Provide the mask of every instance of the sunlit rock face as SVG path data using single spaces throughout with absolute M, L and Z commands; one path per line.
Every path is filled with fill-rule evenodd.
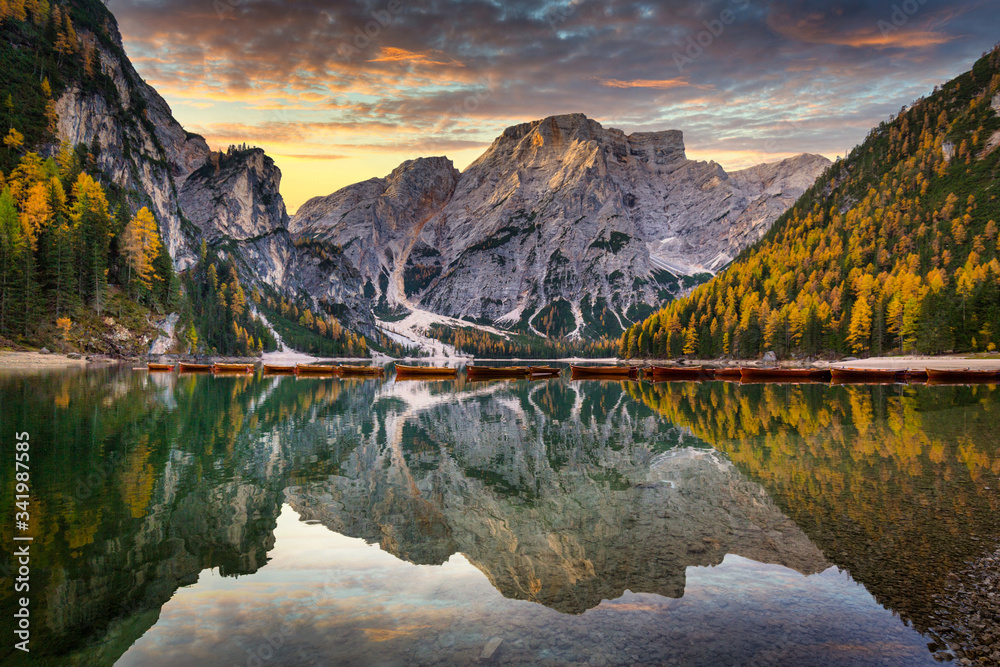
M 369 301 L 363 299 L 358 272 L 349 261 L 295 246 L 287 232 L 288 217 L 280 191 L 281 172 L 262 150 L 253 148 L 232 149 L 225 152 L 211 151 L 203 137 L 184 131 L 161 96 L 140 77 L 124 53 L 113 16 L 108 14 L 106 24 L 117 50 L 96 41 L 101 68 L 114 85 L 108 88 L 84 89 L 77 85 L 68 86 L 56 102 L 59 139 L 73 145 L 82 143 L 91 148 L 101 175 L 133 195 L 129 200 L 134 210 L 145 205 L 156 215 L 160 234 L 177 270 L 188 270 L 196 261 L 202 240 L 234 260 L 243 281 L 248 285 L 265 284 L 290 297 L 307 296 L 344 305 L 344 323 L 367 336 L 375 333 Z M 55 145 L 46 150 L 58 151 Z
M 686 157 L 681 131 L 624 134 L 577 113 L 509 127 L 460 177 L 445 158 L 406 162 L 385 179 L 373 179 L 306 203 L 291 225 L 296 237 L 329 239 L 341 245 L 380 294 L 385 291 L 390 305 L 414 301 L 438 313 L 514 323 L 561 299 L 569 303 L 578 320 L 586 319 L 585 296 L 595 306 L 600 299 L 620 315 L 637 303 L 655 304 L 682 289 L 676 277 L 716 271 L 764 233 L 830 163 L 825 157 L 805 155 L 728 174 L 717 163 L 692 161 Z
M 290 225 L 290 231 L 298 238 L 320 239 L 340 246 L 344 253 L 374 290 L 377 298 L 385 296 L 395 304 L 404 300 L 404 286 L 395 282 L 402 274 L 402 264 L 410 255 L 412 246 L 424 224 L 442 209 L 452 195 L 460 174 L 446 157 L 433 157 L 406 161 L 385 178 L 374 178 L 342 189 L 328 196 L 313 198 L 300 207 Z
M 680 432 L 662 433 L 653 417 L 639 416 L 625 406 L 609 412 L 615 397 L 578 390 L 576 396 L 545 397 L 548 387 L 521 401 L 486 397 L 439 401 L 417 391 L 397 395 L 408 407 L 386 417 L 384 430 L 372 432 L 344 462 L 341 475 L 285 490 L 288 501 L 304 520 L 317 520 L 336 532 L 372 541 L 401 558 L 415 563 L 438 564 L 460 551 L 507 597 L 534 601 L 566 613 L 580 613 L 629 590 L 678 598 L 684 595 L 686 567 L 720 564 L 727 552 L 792 568 L 808 575 L 828 566 L 821 552 L 772 502 L 760 486 L 748 481 L 723 457 L 712 450 L 685 445 L 691 438 Z

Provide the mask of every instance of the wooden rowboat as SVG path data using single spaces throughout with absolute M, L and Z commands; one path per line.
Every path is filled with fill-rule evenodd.
M 295 373 L 299 375 L 335 375 L 339 374 L 338 366 L 331 365 L 297 364 L 295 368 Z
M 806 369 L 772 368 L 744 367 L 741 370 L 741 379 L 745 381 L 772 382 L 830 381 L 832 375 L 830 369 Z
M 990 370 L 975 370 L 971 369 L 951 370 L 946 370 L 927 368 L 928 382 L 962 383 L 979 382 L 1000 382 L 1000 371 Z
M 458 370 L 454 368 L 425 366 L 411 366 L 395 364 L 396 378 L 457 378 L 458 374 Z
M 360 366 L 342 365 L 338 367 L 342 375 L 347 376 L 380 376 L 384 374 L 384 368 L 379 366 Z
M 174 365 L 166 364 L 160 364 L 150 363 L 146 365 L 149 372 L 172 372 L 174 369 Z
M 212 373 L 249 373 L 253 371 L 254 366 L 251 364 L 229 364 L 217 363 L 212 366 Z
M 295 365 L 274 365 L 264 364 L 262 367 L 263 374 L 268 375 L 287 375 L 294 374 L 296 369 Z
M 519 366 L 498 367 L 476 366 L 470 365 L 465 368 L 469 380 L 503 379 L 512 378 L 520 378 L 527 377 L 531 371 L 529 367 Z
M 715 368 L 714 375 L 715 379 L 737 379 L 741 378 L 741 369 L 737 367 L 729 367 L 716 369 Z
M 905 370 L 887 369 L 838 368 L 831 368 L 831 378 L 835 382 L 874 383 L 883 383 L 900 382 L 905 380 Z
M 184 373 L 204 373 L 211 372 L 212 368 L 212 364 L 179 363 L 179 372 Z
M 571 375 L 572 379 L 638 379 L 639 367 L 619 366 L 581 366 L 571 365 Z
M 700 366 L 696 367 L 692 366 L 652 366 L 646 370 L 646 376 L 655 381 L 686 380 L 700 380 L 711 379 L 714 375 L 713 371 Z

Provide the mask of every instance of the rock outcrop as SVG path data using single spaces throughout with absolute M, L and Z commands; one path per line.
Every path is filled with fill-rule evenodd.
M 203 137 L 184 131 L 161 96 L 141 78 L 125 55 L 114 18 L 108 12 L 105 23 L 108 34 L 94 40 L 102 71 L 114 86 L 84 88 L 75 84 L 68 86 L 56 102 L 59 139 L 74 145 L 82 143 L 95 148 L 96 165 L 104 177 L 130 193 L 133 209 L 146 205 L 156 216 L 161 236 L 177 271 L 193 267 L 202 241 L 234 259 L 246 285 L 265 284 L 290 297 L 305 295 L 345 305 L 344 324 L 366 335 L 376 334 L 371 309 L 362 296 L 362 285 L 349 261 L 319 261 L 314 250 L 297 248 L 287 233 L 288 217 L 279 191 L 281 172 L 261 149 L 246 148 L 212 152 Z
M 346 256 L 374 288 L 377 301 L 390 295 L 393 303 L 401 303 L 405 298 L 405 287 L 400 281 L 402 274 L 402 262 L 410 258 L 412 246 L 425 223 L 443 208 L 452 196 L 460 175 L 448 158 L 436 157 L 406 161 L 385 178 L 375 178 L 345 188 L 329 196 L 311 199 L 298 210 L 291 227 L 297 237 L 325 240 L 340 246 Z
M 235 259 L 247 284 L 263 283 L 284 294 L 330 300 L 345 305 L 345 323 L 364 334 L 375 334 L 374 315 L 419 307 L 444 315 L 493 322 L 509 328 L 535 331 L 536 320 L 561 321 L 554 335 L 616 336 L 632 321 L 729 262 L 743 248 L 759 238 L 829 162 L 810 154 L 729 174 L 717 164 L 688 160 L 680 131 L 626 134 L 574 113 L 510 127 L 461 175 L 446 157 L 424 158 L 405 162 L 384 179 L 372 179 L 306 203 L 290 222 L 279 191 L 281 172 L 261 150 L 244 148 L 214 153 L 202 137 L 184 131 L 165 101 L 140 77 L 126 57 L 113 18 L 108 14 L 107 33 L 95 41 L 101 69 L 113 86 L 68 86 L 57 101 L 60 140 L 93 146 L 98 167 L 108 179 L 130 193 L 133 207 L 148 206 L 156 215 L 162 236 L 178 271 L 192 267 L 202 240 Z M 294 241 L 318 241 L 341 258 L 333 262 L 313 262 L 314 249 Z M 337 275 L 310 272 L 336 269 Z
M 200 237 L 209 242 L 225 239 L 243 241 L 262 236 L 287 226 L 288 218 L 284 204 L 279 192 L 281 173 L 272 160 L 260 149 L 232 150 L 227 154 L 213 153 L 200 167 L 185 178 L 179 192 L 179 200 L 186 217 L 198 228 Z
M 307 202 L 290 225 L 294 237 L 327 239 L 339 243 L 388 307 L 418 304 L 440 314 L 530 327 L 532 317 L 555 302 L 566 302 L 575 314 L 577 332 L 594 323 L 586 315 L 606 303 L 622 324 L 631 306 L 659 304 L 683 289 L 679 276 L 711 273 L 725 266 L 739 251 L 762 236 L 777 217 L 794 202 L 830 162 L 821 156 L 805 155 L 728 174 L 718 164 L 688 160 L 680 131 L 626 134 L 574 113 L 510 127 L 460 177 L 444 157 L 407 162 L 385 179 L 374 179 Z

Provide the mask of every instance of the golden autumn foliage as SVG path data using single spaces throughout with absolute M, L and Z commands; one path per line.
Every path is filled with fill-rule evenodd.
M 929 352 L 995 350 L 1000 323 L 1000 258 L 996 239 L 1000 202 L 992 187 L 1000 176 L 1000 150 L 988 150 L 987 142 L 1000 131 L 1000 118 L 989 102 L 1000 92 L 1000 49 L 985 55 L 970 71 L 871 131 L 864 143 L 831 167 L 767 233 L 714 279 L 624 332 L 618 350 L 624 357 L 690 355 L 752 357 L 772 349 L 780 355 L 830 353 L 880 354 L 893 350 Z
M 152 214 L 147 208 L 143 207 L 136 214 L 127 224 L 122 234 L 121 247 L 129 272 L 129 282 L 133 280 L 140 286 L 146 290 L 151 290 L 154 273 L 153 263 L 160 251 L 161 244 L 155 219 Z

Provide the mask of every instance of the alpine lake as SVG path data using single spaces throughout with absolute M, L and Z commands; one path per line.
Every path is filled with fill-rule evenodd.
M 1000 386 L 742 384 L 738 382 L 502 381 L 396 381 L 393 375 L 363 379 L 157 374 L 107 367 L 32 375 L 0 374 L 0 492 L 3 584 L 0 593 L 3 664 L 188 666 L 529 664 L 536 665 L 854 665 L 990 664 L 984 625 L 1000 563 Z M 30 593 L 16 592 L 14 434 L 30 433 Z M 15 649 L 15 613 L 22 596 L 30 596 L 30 655 Z

